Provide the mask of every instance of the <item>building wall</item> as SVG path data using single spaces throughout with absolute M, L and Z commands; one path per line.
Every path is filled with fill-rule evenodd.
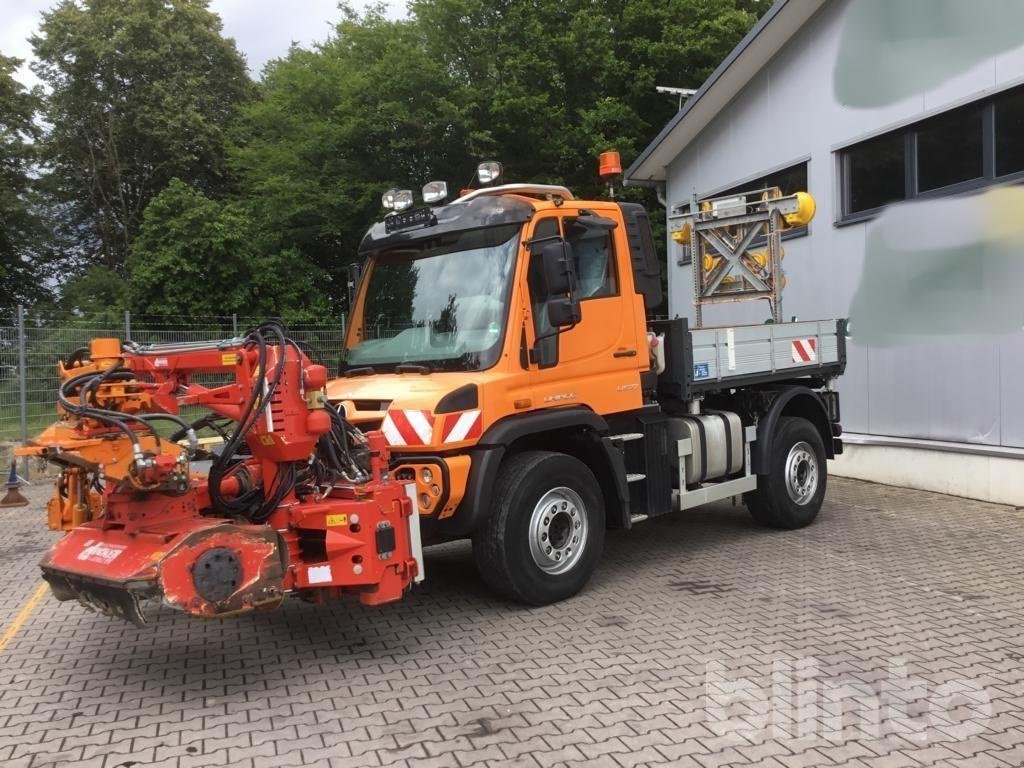
M 842 16 L 851 0 L 833 0 L 806 24 L 790 42 L 668 168 L 666 197 L 670 204 L 726 188 L 808 158 L 808 185 L 817 202 L 817 214 L 806 236 L 784 241 L 788 285 L 783 298 L 784 315 L 808 319 L 846 316 L 861 273 L 868 223 L 835 226 L 840 204 L 835 150 L 840 146 L 1024 81 L 1024 46 L 984 61 L 928 92 L 879 109 L 853 109 L 835 103 L 831 75 L 841 33 Z M 868 348 L 851 339 L 847 372 L 841 383 L 844 428 L 851 432 L 1024 448 L 1024 332 L 1004 337 L 937 341 L 913 346 Z M 689 266 L 677 266 L 678 246 L 669 241 L 669 308 L 672 315 L 688 315 L 692 310 L 692 278 Z M 705 324 L 761 322 L 769 315 L 766 302 L 704 308 Z

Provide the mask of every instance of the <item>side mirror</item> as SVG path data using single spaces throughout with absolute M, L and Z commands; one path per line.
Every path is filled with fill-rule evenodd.
M 548 300 L 546 304 L 546 310 L 549 322 L 555 328 L 562 328 L 575 325 L 582 320 L 579 301 L 569 297 L 555 297 Z
M 563 240 L 557 239 L 542 243 L 540 250 L 540 256 L 542 263 L 546 297 L 553 297 L 562 296 L 572 293 L 575 288 L 575 271 L 573 255 L 571 246 Z

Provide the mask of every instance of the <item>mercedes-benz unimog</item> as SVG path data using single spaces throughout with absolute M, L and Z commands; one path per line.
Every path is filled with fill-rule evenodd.
M 813 521 L 823 503 L 828 460 L 842 451 L 839 399 L 831 384 L 845 367 L 844 320 L 781 322 L 781 231 L 806 224 L 813 215 L 813 200 L 805 193 L 783 196 L 778 189 L 677 205 L 669 223 L 673 243 L 689 250 L 694 267 L 695 320 L 655 315 L 662 302 L 661 271 L 647 212 L 640 205 L 610 200 L 579 200 L 564 186 L 495 183 L 501 165 L 484 162 L 478 172 L 483 185 L 444 205 L 445 183 L 424 186 L 425 206 L 414 209 L 412 192 L 392 189 L 383 199 L 392 212 L 368 231 L 359 249 L 365 263 L 356 293 L 338 377 L 327 384 L 327 398 L 362 430 L 380 429 L 389 443 L 397 479 L 416 482 L 416 502 L 426 542 L 470 538 L 481 577 L 501 594 L 525 603 L 545 604 L 571 596 L 583 586 L 598 563 L 606 528 L 626 528 L 651 517 L 741 495 L 757 523 L 795 529 Z M 700 309 L 708 303 L 765 299 L 772 313 L 766 324 L 702 328 Z M 602 158 L 606 176 L 618 171 L 615 154 Z

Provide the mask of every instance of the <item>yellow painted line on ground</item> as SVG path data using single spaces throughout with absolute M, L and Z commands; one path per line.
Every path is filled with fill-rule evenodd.
M 29 617 L 31 613 L 48 591 L 48 584 L 44 581 L 36 589 L 24 605 L 13 621 L 0 638 L 0 652 L 4 651 L 24 623 Z

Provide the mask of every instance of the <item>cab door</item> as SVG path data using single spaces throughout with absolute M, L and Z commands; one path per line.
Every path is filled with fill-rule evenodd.
M 529 355 L 534 407 L 539 408 L 566 405 L 585 405 L 601 415 L 640 407 L 642 403 L 639 374 L 642 355 L 646 355 L 646 339 L 637 339 L 633 300 L 623 296 L 623 284 L 631 285 L 631 279 L 622 280 L 614 229 L 580 226 L 576 216 L 560 213 L 535 220 L 531 241 L 558 236 L 563 237 L 572 248 L 576 274 L 575 296 L 580 300 L 580 323 L 556 332 L 548 322 L 544 308 L 547 297 L 542 295 L 542 282 L 538 250 L 533 248 L 527 273 L 529 296 L 529 343 L 533 353 Z

